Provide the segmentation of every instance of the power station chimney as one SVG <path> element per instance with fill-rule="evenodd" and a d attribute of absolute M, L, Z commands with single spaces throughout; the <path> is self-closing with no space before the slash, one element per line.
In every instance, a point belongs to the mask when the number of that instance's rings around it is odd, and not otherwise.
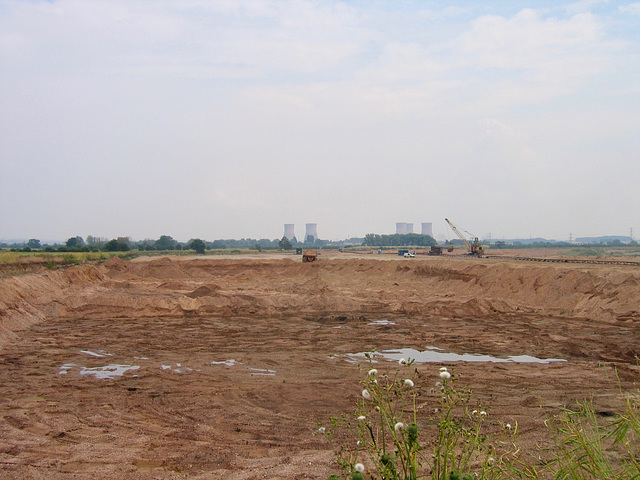
<path fill-rule="evenodd" d="M 423 235 L 427 235 L 433 237 L 432 227 L 432 223 L 422 223 L 422 229 L 421 234 Z"/>
<path fill-rule="evenodd" d="M 284 224 L 284 237 L 291 241 L 295 236 L 295 225 L 293 224 Z"/>
<path fill-rule="evenodd" d="M 313 223 L 306 224 L 306 226 L 305 243 L 311 243 L 315 242 L 318 238 L 317 229 L 317 224 L 314 223 Z"/>

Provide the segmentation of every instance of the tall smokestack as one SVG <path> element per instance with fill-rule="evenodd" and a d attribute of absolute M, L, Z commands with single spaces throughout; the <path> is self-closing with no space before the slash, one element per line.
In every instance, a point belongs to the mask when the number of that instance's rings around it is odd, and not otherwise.
<path fill-rule="evenodd" d="M 284 237 L 291 241 L 295 236 L 295 225 L 293 224 L 284 224 Z"/>
<path fill-rule="evenodd" d="M 306 226 L 305 243 L 311 243 L 316 241 L 318 237 L 317 232 L 317 224 L 313 223 L 306 224 Z"/>
<path fill-rule="evenodd" d="M 432 227 L 432 223 L 422 223 L 422 229 L 421 234 L 423 235 L 427 235 L 433 237 Z"/>

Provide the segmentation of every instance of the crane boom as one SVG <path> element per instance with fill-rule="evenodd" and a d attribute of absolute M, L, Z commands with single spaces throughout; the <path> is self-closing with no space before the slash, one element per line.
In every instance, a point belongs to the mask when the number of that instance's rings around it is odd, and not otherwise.
<path fill-rule="evenodd" d="M 463 242 L 467 247 L 471 252 L 471 245 L 469 242 L 452 222 L 446 218 L 445 219 L 445 220 L 450 227 Z"/>
<path fill-rule="evenodd" d="M 473 238 L 473 243 L 469 242 L 460 231 L 452 222 L 445 218 L 446 222 L 467 247 L 470 255 L 475 255 L 480 256 L 484 255 L 484 247 L 480 243 L 478 237 Z"/>

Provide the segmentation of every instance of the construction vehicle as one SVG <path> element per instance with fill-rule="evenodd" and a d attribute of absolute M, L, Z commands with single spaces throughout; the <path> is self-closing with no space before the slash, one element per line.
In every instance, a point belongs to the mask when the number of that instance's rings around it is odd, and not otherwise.
<path fill-rule="evenodd" d="M 446 248 L 447 252 L 452 252 L 454 247 L 450 246 L 444 247 L 440 245 L 431 245 L 429 253 L 428 251 L 428 255 L 440 255 L 442 254 L 444 249 Z"/>
<path fill-rule="evenodd" d="M 302 256 L 302 262 L 305 263 L 309 262 L 313 262 L 317 260 L 317 255 L 318 255 L 316 250 L 304 250 Z"/>
<path fill-rule="evenodd" d="M 478 237 L 474 237 L 471 241 L 467 240 L 457 227 L 450 221 L 446 217 L 445 219 L 446 222 L 466 246 L 470 255 L 474 255 L 479 257 L 484 255 L 484 246 L 480 244 Z"/>

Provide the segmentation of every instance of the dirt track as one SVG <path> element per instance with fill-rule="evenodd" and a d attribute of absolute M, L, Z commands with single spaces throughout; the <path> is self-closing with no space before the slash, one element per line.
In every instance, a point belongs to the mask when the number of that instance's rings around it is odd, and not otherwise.
<path fill-rule="evenodd" d="M 314 264 L 301 264 L 299 257 L 214 259 L 168 258 L 127 262 L 115 258 L 101 266 L 85 266 L 0 279 L 0 478 L 261 479 L 325 478 L 336 471 L 331 447 L 313 431 L 329 417 L 352 410 L 359 395 L 361 373 L 345 354 L 406 348 L 422 351 L 433 346 L 448 352 L 484 354 L 502 358 L 518 355 L 567 360 L 549 363 L 446 363 L 490 412 L 490 429 L 518 421 L 524 446 L 549 441 L 543 420 L 581 398 L 592 397 L 603 416 L 620 409 L 624 391 L 632 390 L 640 376 L 636 358 L 640 353 L 640 269 L 632 267 L 593 265 L 534 265 L 502 260 L 326 256 Z M 441 363 L 418 364 L 425 406 L 431 401 L 429 392 Z M 378 368 L 394 372 L 398 363 L 382 360 Z"/>

